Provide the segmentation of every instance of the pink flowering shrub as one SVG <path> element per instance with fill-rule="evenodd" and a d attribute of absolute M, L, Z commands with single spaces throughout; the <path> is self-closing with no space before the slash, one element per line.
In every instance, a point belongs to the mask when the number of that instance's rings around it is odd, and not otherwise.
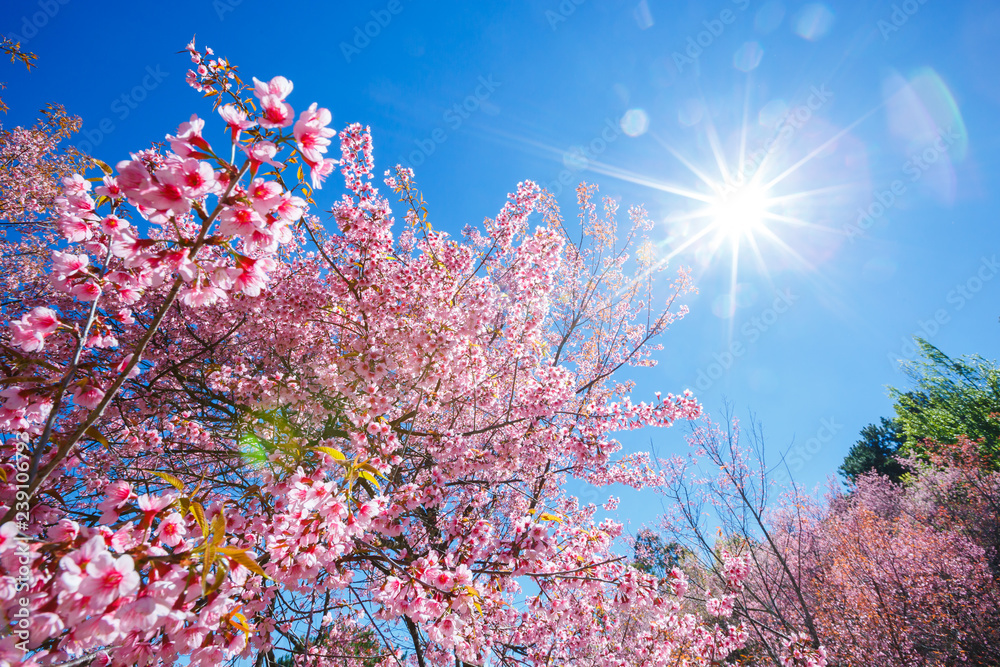
<path fill-rule="evenodd" d="M 955 445 L 926 442 L 926 460 L 903 461 L 912 470 L 906 484 L 899 485 L 874 475 L 862 476 L 851 496 L 837 497 L 815 530 L 815 545 L 808 566 L 815 574 L 812 592 L 823 631 L 828 635 L 831 661 L 856 660 L 890 665 L 919 664 L 938 665 L 955 664 L 988 665 L 1000 661 L 1000 596 L 996 549 L 1000 525 L 1000 475 L 991 470 L 977 443 L 961 437 Z"/>
<path fill-rule="evenodd" d="M 571 477 L 598 486 L 619 482 L 638 487 L 662 481 L 647 455 L 620 456 L 614 432 L 698 418 L 702 409 L 688 391 L 633 403 L 630 384 L 613 378 L 626 365 L 652 365 L 653 339 L 687 311 L 673 301 L 690 286 L 685 273 L 663 289 L 644 234 L 651 224 L 640 207 L 629 210 L 630 227 L 618 232 L 616 203 L 606 199 L 600 214 L 590 186 L 578 189 L 582 233 L 570 239 L 553 199 L 531 182 L 520 183 L 497 216 L 455 238 L 434 229 L 410 171 L 396 167 L 383 180 L 401 204 L 400 221 L 376 185 L 372 137 L 360 124 L 335 133 L 330 110 L 296 103 L 291 80 L 278 76 L 244 85 L 231 64 L 191 45 L 190 86 L 213 98 L 219 118 L 192 115 L 161 148 L 139 150 L 94 181 L 67 175 L 54 205 L 63 244 L 48 248 L 47 292 L 11 316 L 0 352 L 2 392 L 0 610 L 8 624 L 0 643 L 0 664 L 270 664 L 289 656 L 295 665 L 482 664 L 719 664 L 747 641 L 741 624 L 708 622 L 683 608 L 683 573 L 662 580 L 628 566 L 612 548 L 623 528 L 565 492 Z M 308 207 L 338 166 L 346 187 L 332 209 L 333 230 L 324 230 Z M 715 609 L 723 619 L 746 575 L 746 562 L 728 555 Z"/>
<path fill-rule="evenodd" d="M 694 574 L 709 581 L 725 582 L 735 565 L 717 556 L 719 543 L 743 554 L 742 586 L 730 597 L 706 597 L 705 608 L 712 614 L 723 612 L 745 625 L 749 634 L 743 654 L 752 664 L 806 667 L 829 665 L 1000 665 L 1000 601 L 996 547 L 1000 526 L 1000 474 L 993 472 L 979 453 L 979 445 L 961 437 L 956 445 L 926 444 L 926 460 L 908 460 L 911 473 L 905 485 L 872 474 L 860 476 L 850 495 L 833 493 L 823 501 L 795 489 L 780 495 L 767 478 L 758 430 L 743 436 L 735 423 L 725 430 L 710 423 L 695 430 L 690 440 L 696 451 L 691 458 L 676 457 L 663 463 L 668 515 L 664 517 L 663 532 L 701 561 Z M 715 475 L 701 473 L 698 461 L 708 461 Z M 713 540 L 706 519 L 712 516 L 719 536 Z"/>
<path fill-rule="evenodd" d="M 808 589 L 813 597 L 816 617 L 833 664 L 846 660 L 891 665 L 925 664 L 944 665 L 960 662 L 978 665 L 995 664 L 1000 657 L 997 628 L 1000 621 L 1000 588 L 989 570 L 984 550 L 957 531 L 936 529 L 912 516 L 884 517 L 867 506 L 864 489 L 843 511 L 829 516 L 818 528 L 818 543 L 810 571 L 816 574 Z"/>

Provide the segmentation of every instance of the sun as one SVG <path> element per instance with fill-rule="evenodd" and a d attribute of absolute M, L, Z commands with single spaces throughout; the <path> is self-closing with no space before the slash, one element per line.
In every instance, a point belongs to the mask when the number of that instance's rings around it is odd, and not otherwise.
<path fill-rule="evenodd" d="M 880 109 L 876 106 L 836 132 L 824 125 L 803 133 L 788 118 L 767 123 L 750 109 L 751 85 L 747 84 L 741 125 L 721 139 L 710 112 L 695 123 L 700 134 L 695 143 L 701 153 L 706 145 L 710 150 L 710 161 L 686 154 L 658 132 L 647 128 L 645 133 L 674 161 L 679 162 L 694 179 L 668 180 L 589 158 L 583 166 L 592 172 L 654 190 L 663 197 L 662 237 L 656 242 L 656 258 L 642 277 L 687 254 L 704 272 L 729 264 L 731 289 L 735 292 L 742 272 L 749 271 L 771 283 L 773 269 L 794 267 L 800 271 L 817 272 L 814 257 L 826 258 L 838 245 L 844 233 L 830 223 L 859 188 L 848 164 L 857 163 L 856 142 L 851 142 L 850 132 Z M 566 162 L 567 153 L 557 147 L 535 144 Z"/>
<path fill-rule="evenodd" d="M 706 215 L 716 232 L 734 243 L 745 237 L 753 239 L 754 232 L 764 230 L 768 213 L 769 200 L 762 188 L 749 184 L 736 189 L 719 194 L 709 205 Z"/>

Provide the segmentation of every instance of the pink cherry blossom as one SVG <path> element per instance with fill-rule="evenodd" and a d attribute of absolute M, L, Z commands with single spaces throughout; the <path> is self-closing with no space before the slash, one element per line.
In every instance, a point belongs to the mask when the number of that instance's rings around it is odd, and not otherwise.
<path fill-rule="evenodd" d="M 36 307 L 29 312 L 23 319 L 28 323 L 37 331 L 43 335 L 48 335 L 54 332 L 58 327 L 60 322 L 55 311 L 50 308 L 42 307 Z"/>
<path fill-rule="evenodd" d="M 97 187 L 94 191 L 96 195 L 108 197 L 108 199 L 117 200 L 123 196 L 123 192 L 119 186 L 115 177 L 111 176 L 105 176 L 103 179 L 103 185 Z"/>
<path fill-rule="evenodd" d="M 211 165 L 207 162 L 191 159 L 186 159 L 181 164 L 181 190 L 185 197 L 192 199 L 198 198 L 213 190 L 216 186 L 216 177 Z"/>
<path fill-rule="evenodd" d="M 278 182 L 272 181 L 267 181 L 262 178 L 257 178 L 252 182 L 249 192 L 251 203 L 254 209 L 262 216 L 266 215 L 275 209 L 282 201 L 283 190 Z"/>
<path fill-rule="evenodd" d="M 269 82 L 264 82 L 253 76 L 254 88 L 254 94 L 258 99 L 262 99 L 267 96 L 274 96 L 283 101 L 293 90 L 293 83 L 283 76 L 278 75 L 272 78 Z"/>
<path fill-rule="evenodd" d="M 190 252 L 188 248 L 180 248 L 166 253 L 162 257 L 162 262 L 178 275 L 186 282 L 191 282 L 197 275 L 197 265 L 189 259 Z"/>
<path fill-rule="evenodd" d="M 58 635 L 64 630 L 65 626 L 58 614 L 50 612 L 35 615 L 32 619 L 30 637 L 31 646 L 40 646 L 44 640 Z"/>
<path fill-rule="evenodd" d="M 295 222 L 300 219 L 306 206 L 306 202 L 302 198 L 284 193 L 281 200 L 275 209 L 275 213 L 283 220 L 290 223 Z"/>
<path fill-rule="evenodd" d="M 257 123 L 249 120 L 247 114 L 241 109 L 233 104 L 226 104 L 219 107 L 219 112 L 222 118 L 226 121 L 227 125 L 231 132 L 231 138 L 234 143 L 238 143 L 241 131 L 246 130 L 256 125 Z"/>
<path fill-rule="evenodd" d="M 91 190 L 92 184 L 79 174 L 73 174 L 62 179 L 62 184 L 64 189 L 64 193 L 68 196 L 79 196 L 83 195 Z"/>
<path fill-rule="evenodd" d="M 260 102 L 263 112 L 258 121 L 261 127 L 269 129 L 276 128 L 283 128 L 292 125 L 294 117 L 294 112 L 292 106 L 281 98 L 275 95 L 266 95 L 260 98 Z"/>
<path fill-rule="evenodd" d="M 257 168 L 262 164 L 266 164 L 280 169 L 284 166 L 282 162 L 277 162 L 273 160 L 278 151 L 277 146 L 271 142 L 267 141 L 258 141 L 248 147 L 247 145 L 240 145 L 240 149 L 250 158 L 252 166 L 251 170 L 255 173 Z"/>
<path fill-rule="evenodd" d="M 301 113 L 293 128 L 293 132 L 299 150 L 308 164 L 314 168 L 320 163 L 330 143 L 330 138 L 336 135 L 335 131 L 328 126 L 332 120 L 332 116 L 329 110 L 324 108 L 318 108 L 318 104 L 314 103 L 306 110 Z"/>
<path fill-rule="evenodd" d="M 190 205 L 185 194 L 186 183 L 184 171 L 175 163 L 158 169 L 155 173 L 155 179 L 151 186 L 143 192 L 143 199 L 151 207 L 161 211 L 169 211 L 178 214 L 188 210 Z"/>
<path fill-rule="evenodd" d="M 139 575 L 134 570 L 134 562 L 131 556 L 125 555 L 116 558 L 106 551 L 99 554 L 86 565 L 86 576 L 81 583 L 79 589 L 80 594 L 89 597 L 91 608 L 96 610 L 106 606 L 119 597 L 131 594 L 139 587 Z"/>
<path fill-rule="evenodd" d="M 248 237 L 256 230 L 264 229 L 264 220 L 254 208 L 244 206 L 228 208 L 220 217 L 218 230 L 220 234 L 235 236 Z"/>
<path fill-rule="evenodd" d="M 150 525 L 155 517 L 165 508 L 169 506 L 175 501 L 176 497 L 172 494 L 156 495 L 143 494 L 138 497 L 137 502 L 139 509 L 143 514 L 143 525 Z"/>
<path fill-rule="evenodd" d="M 70 293 L 81 301 L 88 302 L 99 298 L 102 293 L 102 288 L 93 281 L 86 281 L 75 285 L 70 289 Z"/>
<path fill-rule="evenodd" d="M 251 297 L 259 295 L 267 280 L 267 273 L 275 267 L 274 261 L 267 257 L 258 259 L 241 258 L 238 262 L 238 272 L 233 278 L 233 289 L 240 291 Z"/>
<path fill-rule="evenodd" d="M 72 242 L 78 242 L 87 241 L 93 238 L 94 230 L 94 226 L 88 222 L 80 218 L 68 215 L 59 218 L 58 223 L 60 231 L 66 239 Z"/>
<path fill-rule="evenodd" d="M 95 385 L 89 384 L 84 384 L 86 385 L 74 387 L 73 394 L 74 403 L 86 409 L 95 409 L 103 399 L 106 394 L 100 388 Z"/>
<path fill-rule="evenodd" d="M 116 179 L 117 184 L 125 195 L 131 198 L 136 198 L 150 186 L 150 174 L 146 167 L 142 161 L 133 156 L 132 161 L 122 161 L 117 164 L 117 168 L 118 174 Z"/>
<path fill-rule="evenodd" d="M 180 515 L 174 511 L 162 519 L 157 529 L 156 534 L 162 543 L 171 547 L 176 547 L 184 541 L 184 537 L 186 533 L 186 526 Z"/>
<path fill-rule="evenodd" d="M 107 489 L 105 499 L 96 507 L 104 513 L 101 519 L 101 523 L 110 523 L 118 518 L 118 511 L 125 505 L 137 497 L 128 482 L 120 480 L 112 483 Z"/>
<path fill-rule="evenodd" d="M 213 305 L 221 299 L 225 298 L 226 292 L 218 287 L 210 284 L 205 284 L 199 280 L 190 286 L 183 289 L 179 296 L 180 300 L 186 305 L 192 307 L 204 307 Z"/>
<path fill-rule="evenodd" d="M 179 157 L 186 158 L 197 151 L 209 149 L 209 145 L 202 135 L 206 123 L 194 113 L 188 122 L 182 123 L 178 128 L 176 136 L 170 135 L 165 136 L 171 144 L 171 148 Z"/>
<path fill-rule="evenodd" d="M 193 117 L 163 144 L 135 152 L 107 175 L 95 200 L 82 176 L 55 187 L 52 207 L 66 238 L 40 247 L 66 255 L 18 268 L 38 304 L 51 303 L 61 322 L 42 350 L 38 327 L 22 333 L 39 353 L 7 352 L 8 377 L 0 423 L 9 451 L 42 452 L 30 516 L 31 612 L 46 615 L 47 644 L 33 656 L 38 662 L 66 663 L 106 651 L 113 664 L 253 662 L 268 651 L 301 646 L 295 662 L 325 664 L 348 645 L 362 663 L 386 667 L 420 651 L 427 667 L 482 663 L 505 654 L 526 665 L 593 661 L 603 666 L 720 661 L 749 642 L 746 629 L 734 620 L 708 619 L 684 594 L 681 575 L 662 581 L 635 569 L 617 551 L 625 527 L 569 495 L 567 486 L 654 485 L 663 479 L 649 455 L 623 454 L 615 432 L 696 418 L 701 407 L 687 392 L 634 401 L 617 368 L 649 361 L 650 342 L 684 311 L 647 304 L 626 266 L 605 259 L 631 250 L 603 232 L 617 205 L 605 199 L 606 215 L 593 214 L 592 188 L 581 187 L 582 244 L 567 236 L 556 201 L 531 182 L 521 183 L 496 216 L 462 238 L 436 231 L 409 202 L 421 202 L 414 174 L 401 170 L 386 180 L 393 193 L 380 193 L 371 131 L 355 123 L 340 132 L 338 160 L 325 157 L 334 136 L 330 112 L 315 103 L 294 122 L 288 79 L 254 80 L 255 108 L 231 64 L 191 45 L 191 84 L 220 104 L 220 116 Z M 338 167 L 346 188 L 326 226 L 306 200 Z M 0 557 L 0 590 L 8 590 L 22 541 L 12 538 Z M 291 141 L 312 174 L 303 177 L 274 159 Z M 204 137 L 225 128 L 241 149 L 214 155 Z M 97 288 L 101 300 L 87 305 L 66 296 Z M 641 235 L 649 222 L 638 210 L 630 212 L 634 234 Z M 323 619 L 323 633 L 307 632 L 303 619 Z M 719 592 L 718 612 L 736 591 Z M 731 566 L 734 587 L 743 574 L 738 562 Z M 684 273 L 669 294 L 688 289 Z M 9 510 L 17 495 L 0 496 Z"/>
<path fill-rule="evenodd" d="M 125 230 L 129 228 L 130 224 L 126 221 L 114 215 L 110 215 L 103 218 L 100 224 L 102 232 L 109 236 L 116 236 Z"/>
<path fill-rule="evenodd" d="M 85 254 L 75 255 L 58 251 L 52 252 L 52 264 L 53 272 L 64 277 L 70 277 L 77 273 L 86 269 L 89 264 L 89 257 Z"/>
<path fill-rule="evenodd" d="M 0 525 L 0 553 L 13 549 L 16 545 L 19 532 L 16 522 L 8 522 Z"/>
<path fill-rule="evenodd" d="M 61 572 L 59 576 L 61 585 L 70 593 L 76 593 L 86 576 L 85 571 L 90 562 L 102 554 L 108 553 L 103 536 L 97 535 L 87 540 L 77 549 L 62 557 L 59 562 L 59 567 Z"/>
<path fill-rule="evenodd" d="M 43 350 L 46 337 L 53 333 L 58 327 L 60 322 L 54 310 L 43 307 L 37 307 L 19 319 L 11 322 L 12 344 L 28 352 L 37 352 Z"/>
<path fill-rule="evenodd" d="M 338 162 L 329 158 L 322 160 L 319 164 L 311 169 L 311 184 L 314 189 L 321 189 L 324 181 L 334 170 Z"/>
<path fill-rule="evenodd" d="M 80 527 L 77 522 L 67 519 L 61 519 L 57 525 L 50 532 L 51 539 L 58 541 L 74 541 L 80 532 Z"/>

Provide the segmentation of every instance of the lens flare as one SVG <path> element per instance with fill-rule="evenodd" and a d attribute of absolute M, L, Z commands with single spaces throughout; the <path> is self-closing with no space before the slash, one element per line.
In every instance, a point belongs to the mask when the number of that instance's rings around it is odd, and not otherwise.
<path fill-rule="evenodd" d="M 768 212 L 769 201 L 764 192 L 756 185 L 748 185 L 733 192 L 721 196 L 710 205 L 708 215 L 717 231 L 731 241 L 737 242 L 744 237 L 752 238 L 754 232 L 763 229 Z"/>

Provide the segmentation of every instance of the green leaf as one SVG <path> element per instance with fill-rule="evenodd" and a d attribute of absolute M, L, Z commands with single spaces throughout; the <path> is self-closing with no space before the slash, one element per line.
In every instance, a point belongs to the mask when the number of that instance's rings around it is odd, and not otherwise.
<path fill-rule="evenodd" d="M 371 465 L 367 463 L 361 463 L 356 465 L 356 468 L 360 471 L 365 471 L 371 474 L 380 476 L 381 477 L 385 477 L 376 468 Z"/>
<path fill-rule="evenodd" d="M 208 533 L 208 526 L 205 515 L 203 506 L 197 502 L 192 502 L 190 508 L 192 514 L 201 528 L 204 537 L 207 537 Z"/>
<path fill-rule="evenodd" d="M 224 581 L 228 572 L 228 568 L 223 560 L 219 565 L 214 576 L 213 583 L 207 584 L 207 576 L 208 566 L 203 570 L 202 581 L 203 595 L 206 597 L 219 589 Z"/>
<path fill-rule="evenodd" d="M 100 160 L 95 158 L 91 158 L 94 164 L 100 168 L 106 175 L 113 175 L 113 169 L 107 164 Z"/>
<path fill-rule="evenodd" d="M 260 566 L 245 550 L 235 547 L 221 547 L 217 549 L 219 553 L 225 555 L 255 573 L 265 578 L 269 578 Z"/>
<path fill-rule="evenodd" d="M 211 536 L 210 540 L 212 545 L 217 545 L 222 544 L 225 538 L 225 532 L 226 522 L 221 510 L 213 519 L 212 523 Z"/>
<path fill-rule="evenodd" d="M 216 552 L 216 548 L 211 544 L 206 544 L 204 551 L 204 558 L 203 575 L 207 575 L 211 567 L 215 560 Z"/>
<path fill-rule="evenodd" d="M 367 480 L 371 483 L 377 488 L 379 488 L 379 483 L 374 475 L 364 470 L 358 470 L 358 475 L 363 478 Z"/>
<path fill-rule="evenodd" d="M 315 450 L 326 454 L 339 461 L 346 461 L 346 456 L 340 451 L 334 448 L 323 446 L 317 446 Z"/>
<path fill-rule="evenodd" d="M 169 473 L 154 471 L 147 471 L 162 479 L 171 485 L 179 491 L 184 492 L 184 484 L 177 478 Z M 103 439 L 103 444 L 107 445 L 107 441 Z M 88 428 L 88 433 L 91 431 Z"/>
<path fill-rule="evenodd" d="M 91 426 L 86 429 L 85 433 L 98 442 L 107 448 L 109 446 L 109 442 L 106 437 L 101 434 L 95 426 Z M 152 474 L 158 474 L 157 472 Z"/>

